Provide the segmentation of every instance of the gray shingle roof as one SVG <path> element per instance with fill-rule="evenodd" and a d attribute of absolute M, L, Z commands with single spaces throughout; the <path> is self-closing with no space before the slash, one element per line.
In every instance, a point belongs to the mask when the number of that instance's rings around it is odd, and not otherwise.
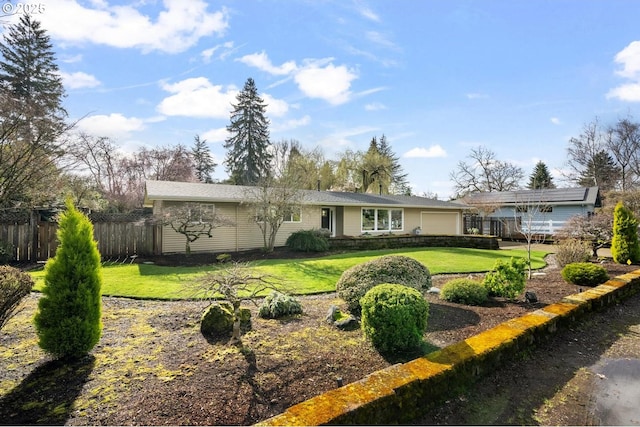
<path fill-rule="evenodd" d="M 153 200 L 187 201 L 206 202 L 234 202 L 238 203 L 246 200 L 248 191 L 253 187 L 222 184 L 212 184 L 146 180 L 145 204 L 150 205 Z M 419 207 L 439 209 L 464 209 L 469 207 L 463 204 L 438 200 L 415 196 L 381 195 L 360 193 L 302 190 L 304 194 L 302 198 L 304 204 L 315 205 L 340 206 L 380 206 Z"/>

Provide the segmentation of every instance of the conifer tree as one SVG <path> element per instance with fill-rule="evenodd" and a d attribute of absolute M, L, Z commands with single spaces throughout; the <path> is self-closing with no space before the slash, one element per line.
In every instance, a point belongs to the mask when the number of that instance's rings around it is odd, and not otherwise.
<path fill-rule="evenodd" d="M 635 263 L 640 261 L 640 245 L 638 239 L 638 222 L 631 211 L 622 202 L 618 202 L 614 210 L 613 235 L 611 246 L 611 251 L 614 262 L 619 263 Z"/>
<path fill-rule="evenodd" d="M 34 321 L 39 339 L 38 345 L 45 351 L 59 358 L 78 358 L 88 353 L 99 340 L 102 328 L 101 319 L 101 273 L 100 254 L 93 236 L 93 226 L 88 218 L 74 207 L 71 201 L 67 199 L 66 210 L 60 217 L 57 235 L 59 242 L 55 257 L 49 260 L 45 267 L 44 286 Z"/>
<path fill-rule="evenodd" d="M 411 195 L 411 189 L 407 180 L 408 174 L 404 172 L 397 156 L 393 151 L 384 134 L 380 138 L 378 149 L 381 155 L 389 160 L 390 164 L 391 184 L 390 193 L 395 194 Z"/>
<path fill-rule="evenodd" d="M 593 158 L 588 161 L 585 168 L 579 178 L 578 184 L 584 186 L 598 186 L 601 191 L 611 190 L 615 189 L 620 177 L 620 171 L 611 155 L 603 149 L 595 154 Z"/>
<path fill-rule="evenodd" d="M 237 94 L 237 104 L 234 104 L 231 114 L 231 122 L 227 129 L 231 136 L 226 139 L 224 146 L 228 151 L 224 162 L 231 182 L 238 185 L 255 185 L 262 178 L 268 176 L 272 156 L 269 151 L 270 144 L 269 137 L 269 121 L 265 116 L 266 105 L 258 93 L 254 80 L 250 77 L 246 82 L 242 91 Z"/>
<path fill-rule="evenodd" d="M 191 150 L 191 154 L 195 170 L 195 175 L 200 182 L 210 183 L 214 182 L 211 176 L 217 165 L 212 158 L 211 153 L 206 143 L 206 140 L 202 140 L 198 134 L 194 138 L 194 145 Z"/>
<path fill-rule="evenodd" d="M 52 46 L 48 36 L 38 21 L 34 20 L 28 15 L 23 15 L 17 24 L 10 26 L 0 42 L 0 206 L 10 206 L 19 203 L 42 204 L 54 197 L 52 181 L 59 172 L 57 162 L 64 154 L 62 136 L 69 126 L 65 122 L 67 114 L 61 104 L 65 94 Z"/>
<path fill-rule="evenodd" d="M 557 187 L 553 182 L 553 178 L 550 173 L 545 163 L 541 161 L 538 161 L 529 179 L 528 188 L 531 189 L 548 189 Z"/>

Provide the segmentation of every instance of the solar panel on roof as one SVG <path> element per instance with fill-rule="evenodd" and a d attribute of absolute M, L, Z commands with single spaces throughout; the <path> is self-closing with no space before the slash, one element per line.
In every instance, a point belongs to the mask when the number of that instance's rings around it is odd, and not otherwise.
<path fill-rule="evenodd" d="M 583 201 L 586 197 L 587 188 L 565 188 L 561 189 L 528 190 L 507 192 L 479 193 L 471 194 L 469 200 L 473 203 L 483 203 L 504 204 L 524 202 L 529 201 L 552 202 L 560 202 Z"/>

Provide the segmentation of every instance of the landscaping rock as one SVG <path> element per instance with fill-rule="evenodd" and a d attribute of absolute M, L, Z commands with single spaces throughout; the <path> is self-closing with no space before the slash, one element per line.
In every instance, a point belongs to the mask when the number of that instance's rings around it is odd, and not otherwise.
<path fill-rule="evenodd" d="M 216 337 L 223 336 L 230 336 L 233 328 L 233 306 L 227 302 L 213 303 L 205 309 L 201 319 L 201 333 L 206 336 Z M 241 327 L 244 329 L 250 329 L 251 321 L 251 313 L 248 308 L 240 307 Z"/>
<path fill-rule="evenodd" d="M 345 314 L 335 305 L 331 305 L 327 312 L 325 319 L 326 322 L 333 325 L 340 329 L 349 329 L 357 324 L 357 320 L 354 316 Z"/>
<path fill-rule="evenodd" d="M 431 287 L 427 292 L 427 293 L 434 294 L 440 294 L 441 290 L 439 288 L 435 287 Z"/>

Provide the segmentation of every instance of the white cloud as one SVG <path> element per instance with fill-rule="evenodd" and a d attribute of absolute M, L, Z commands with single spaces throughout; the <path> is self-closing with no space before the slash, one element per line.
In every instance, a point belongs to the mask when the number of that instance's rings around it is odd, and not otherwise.
<path fill-rule="evenodd" d="M 620 76 L 631 79 L 637 79 L 640 75 L 640 41 L 633 41 L 615 56 L 615 62 L 622 65 L 622 69 L 616 72 Z"/>
<path fill-rule="evenodd" d="M 640 102 L 640 82 L 638 83 L 634 83 L 624 84 L 615 88 L 610 90 L 607 94 L 607 98 L 617 98 L 623 101 L 634 102 Z"/>
<path fill-rule="evenodd" d="M 322 99 L 334 105 L 342 104 L 352 99 L 351 82 L 358 78 L 357 72 L 344 65 L 335 66 L 332 62 L 334 58 L 314 59 L 307 59 L 302 66 L 297 65 L 295 61 L 288 61 L 279 66 L 273 65 L 267 54 L 264 52 L 247 55 L 237 60 L 243 63 L 273 75 L 282 76 L 292 76 L 300 91 L 308 97 Z M 382 88 L 376 88 L 372 92 L 382 90 Z"/>
<path fill-rule="evenodd" d="M 101 85 L 101 83 L 95 76 L 82 72 L 76 72 L 72 73 L 60 72 L 60 75 L 62 79 L 63 86 L 67 89 L 91 88 L 96 87 Z"/>
<path fill-rule="evenodd" d="M 306 115 L 299 119 L 293 119 L 280 123 L 272 123 L 271 130 L 273 132 L 281 132 L 290 130 L 298 128 L 304 126 L 308 125 L 311 121 L 310 115 Z"/>
<path fill-rule="evenodd" d="M 280 117 L 285 115 L 288 111 L 289 107 L 287 102 L 283 100 L 277 99 L 272 96 L 268 94 L 263 94 L 261 95 L 266 105 L 266 113 L 267 117 Z"/>
<path fill-rule="evenodd" d="M 362 135 L 375 135 L 380 129 L 376 127 L 366 126 L 359 126 L 357 127 L 344 129 L 333 132 L 320 140 L 318 144 L 328 150 L 330 155 L 334 154 L 343 148 L 352 147 L 357 145 L 350 139 L 354 137 L 359 137 Z M 370 141 L 366 139 L 358 138 L 359 142 L 366 141 Z"/>
<path fill-rule="evenodd" d="M 256 53 L 244 56 L 236 60 L 250 66 L 254 67 L 273 75 L 288 75 L 296 71 L 297 67 L 295 61 L 288 61 L 279 66 L 274 66 L 264 51 L 260 53 Z"/>
<path fill-rule="evenodd" d="M 469 99 L 487 99 L 490 97 L 486 94 L 480 93 L 467 93 L 466 96 Z"/>
<path fill-rule="evenodd" d="M 550 120 L 552 124 L 556 125 L 560 125 L 562 123 L 560 119 L 556 117 L 551 117 Z"/>
<path fill-rule="evenodd" d="M 387 108 L 384 104 L 377 102 L 373 102 L 375 103 L 370 103 L 365 105 L 365 110 L 368 111 L 373 111 L 386 110 Z"/>
<path fill-rule="evenodd" d="M 354 71 L 343 65 L 337 66 L 330 63 L 324 66 L 317 64 L 310 64 L 301 70 L 295 75 L 294 79 L 301 91 L 308 97 L 322 99 L 334 105 L 338 105 L 348 102 L 351 96 L 351 82 L 358 77 Z"/>
<path fill-rule="evenodd" d="M 199 135 L 202 137 L 200 138 L 205 140 L 210 143 L 221 143 L 225 141 L 229 136 L 229 134 L 225 126 L 222 128 L 212 129 Z"/>
<path fill-rule="evenodd" d="M 76 55 L 72 56 L 61 55 L 59 58 L 60 62 L 65 63 L 77 63 L 82 61 L 83 57 L 80 53 Z"/>
<path fill-rule="evenodd" d="M 113 113 L 109 115 L 95 115 L 87 117 L 79 121 L 77 125 L 78 129 L 93 135 L 110 137 L 116 139 L 128 137 L 131 132 L 140 131 L 145 129 L 144 120 L 133 117 L 128 118 L 119 113 Z"/>
<path fill-rule="evenodd" d="M 219 85 L 213 85 L 206 77 L 199 77 L 197 78 L 191 78 L 172 84 L 163 84 L 162 89 L 172 94 L 162 100 L 157 107 L 157 111 L 163 114 L 171 116 L 181 116 L 207 118 L 228 118 L 231 110 L 231 104 L 236 101 L 236 96 L 238 91 L 233 85 L 225 89 Z"/>
<path fill-rule="evenodd" d="M 438 144 L 428 147 L 430 148 L 417 147 L 412 149 L 405 153 L 403 157 L 408 158 L 429 158 L 446 157 L 447 155 L 446 151 Z"/>
<path fill-rule="evenodd" d="M 355 4 L 357 12 L 360 14 L 364 17 L 372 21 L 376 22 L 380 22 L 380 17 L 370 8 L 362 1 L 356 1 Z"/>
<path fill-rule="evenodd" d="M 636 102 L 640 102 L 640 41 L 633 41 L 626 47 L 616 55 L 614 59 L 616 63 L 621 64 L 622 68 L 616 72 L 616 74 L 631 81 L 610 90 L 605 97 L 610 98 L 617 98 L 623 101 Z"/>
<path fill-rule="evenodd" d="M 218 53 L 216 58 L 223 60 L 233 51 L 234 46 L 234 42 L 225 42 L 225 43 L 217 45 L 211 48 L 203 50 L 201 53 L 201 57 L 205 63 L 209 63 L 214 57 L 214 54 Z"/>
<path fill-rule="evenodd" d="M 377 31 L 369 31 L 365 33 L 366 38 L 372 42 L 378 45 L 389 49 L 396 50 L 398 49 L 398 46 L 388 38 L 388 36 Z"/>
<path fill-rule="evenodd" d="M 47 3 L 46 13 L 37 16 L 52 38 L 57 40 L 62 44 L 66 43 L 73 44 L 92 43 L 120 48 L 135 48 L 147 52 L 158 50 L 170 53 L 182 52 L 194 45 L 202 38 L 216 34 L 223 34 L 228 26 L 228 12 L 224 8 L 215 12 L 207 11 L 208 3 L 203 0 L 163 0 L 164 9 L 155 17 L 144 15 L 136 6 L 144 7 L 144 2 L 123 5 L 109 4 L 105 1 L 94 2 L 92 7 L 84 5 L 78 0 L 58 0 Z"/>

